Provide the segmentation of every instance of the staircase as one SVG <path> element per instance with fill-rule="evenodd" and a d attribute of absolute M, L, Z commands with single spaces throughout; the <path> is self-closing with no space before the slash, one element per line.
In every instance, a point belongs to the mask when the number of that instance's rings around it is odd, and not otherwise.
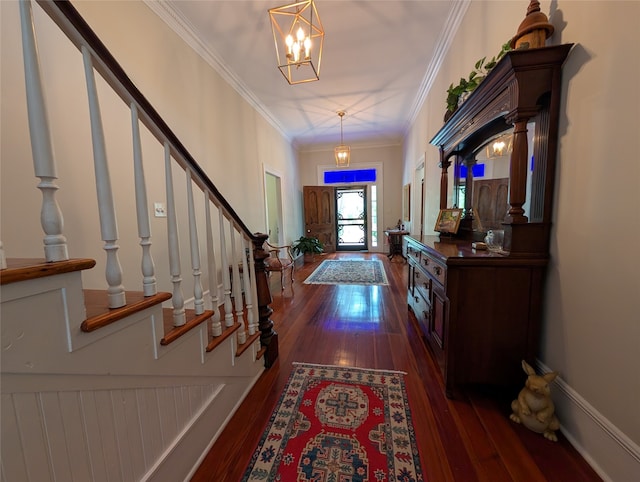
<path fill-rule="evenodd" d="M 277 357 L 277 336 L 269 319 L 271 300 L 264 261 L 268 254 L 262 247 L 268 236 L 252 233 L 69 2 L 39 2 L 40 7 L 78 49 L 84 66 L 93 158 L 95 216 L 76 220 L 70 211 L 63 212 L 58 202 L 57 170 L 68 171 L 53 154 L 52 139 L 57 133 L 49 126 L 35 32 L 31 1 L 19 2 L 31 149 L 41 199 L 40 218 L 45 258 L 12 258 L 13 247 L 0 245 L 0 266 L 2 339 L 1 382 L 2 439 L 0 477 L 1 481 L 186 481 L 261 374 Z M 123 183 L 117 161 L 108 160 L 104 125 L 110 122 L 99 110 L 105 84 L 123 102 L 130 116 L 131 134 L 112 142 L 129 145 L 133 155 L 132 178 Z M 166 205 L 166 231 L 152 234 L 148 190 L 156 188 L 145 173 L 151 167 L 163 177 Z M 80 239 L 66 240 L 63 219 L 82 224 Z M 84 182 L 63 195 L 81 205 L 87 199 Z M 146 160 L 144 152 L 161 152 L 161 163 Z M 56 145 L 74 145 L 78 140 L 56 137 Z M 118 224 L 116 213 L 125 206 L 127 222 Z M 71 245 L 88 257 L 70 258 Z M 111 181 L 114 165 L 119 173 L 117 187 Z M 3 225 L 3 233 L 22 228 Z M 175 176 L 184 176 L 185 184 L 174 182 Z M 102 245 L 91 242 L 101 237 Z M 88 166 L 72 166 L 80 171 Z"/>

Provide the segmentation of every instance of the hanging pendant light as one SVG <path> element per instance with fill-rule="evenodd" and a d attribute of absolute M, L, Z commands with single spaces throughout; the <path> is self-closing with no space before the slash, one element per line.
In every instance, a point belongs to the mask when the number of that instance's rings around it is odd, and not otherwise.
<path fill-rule="evenodd" d="M 488 159 L 491 159 L 508 155 L 510 155 L 513 150 L 513 137 L 511 133 L 507 134 L 501 135 L 488 144 L 486 148 L 486 154 Z"/>
<path fill-rule="evenodd" d="M 341 130 L 340 145 L 334 148 L 334 152 L 335 154 L 336 166 L 341 167 L 345 167 L 349 166 L 350 160 L 350 147 L 343 144 L 343 118 L 346 112 L 342 111 L 337 111 L 340 118 L 340 126 Z"/>
<path fill-rule="evenodd" d="M 319 80 L 320 66 L 324 36 L 324 31 L 313 0 L 304 0 L 298 2 L 274 8 L 268 10 L 271 22 L 276 51 L 278 67 L 290 85 Z"/>

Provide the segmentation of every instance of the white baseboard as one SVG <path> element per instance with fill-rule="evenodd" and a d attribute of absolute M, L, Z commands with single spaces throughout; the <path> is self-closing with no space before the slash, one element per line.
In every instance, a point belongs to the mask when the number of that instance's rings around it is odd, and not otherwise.
<path fill-rule="evenodd" d="M 560 377 L 557 377 L 552 386 L 552 397 L 556 407 L 556 413 L 561 424 L 560 430 L 574 447 L 605 482 L 635 482 L 640 480 L 640 447 L 635 443 L 624 433 L 599 412 L 586 400 Z M 553 370 L 537 359 L 536 367 L 539 373 L 546 373 Z"/>

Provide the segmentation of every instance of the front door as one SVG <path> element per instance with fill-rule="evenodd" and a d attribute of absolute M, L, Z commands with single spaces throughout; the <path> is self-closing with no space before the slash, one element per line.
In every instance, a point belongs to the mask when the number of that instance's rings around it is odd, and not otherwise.
<path fill-rule="evenodd" d="M 351 187 L 347 188 L 336 188 L 336 211 L 337 251 L 344 251 L 367 250 L 367 236 L 366 187 Z"/>
<path fill-rule="evenodd" d="M 305 236 L 309 237 L 313 236 L 318 238 L 324 247 L 324 252 L 329 253 L 335 252 L 336 248 L 335 225 L 335 191 L 334 187 L 322 186 L 303 186 L 305 226 Z"/>

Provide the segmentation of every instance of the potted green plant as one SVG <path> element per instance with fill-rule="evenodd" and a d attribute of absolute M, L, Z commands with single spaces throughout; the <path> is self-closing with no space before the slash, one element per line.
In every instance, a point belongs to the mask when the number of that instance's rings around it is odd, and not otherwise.
<path fill-rule="evenodd" d="M 305 256 L 305 260 L 314 258 L 315 254 L 319 254 L 323 252 L 323 245 L 317 237 L 309 237 L 301 236 L 295 243 L 292 249 L 295 256 L 301 253 Z"/>
<path fill-rule="evenodd" d="M 459 84 L 454 86 L 452 83 L 447 90 L 447 96 L 446 101 L 447 107 L 447 111 L 445 115 L 445 122 L 457 109 L 461 99 L 465 99 L 470 93 L 474 91 L 498 62 L 511 49 L 510 42 L 503 44 L 499 53 L 486 63 L 486 56 L 478 60 L 467 78 L 461 78 Z"/>

